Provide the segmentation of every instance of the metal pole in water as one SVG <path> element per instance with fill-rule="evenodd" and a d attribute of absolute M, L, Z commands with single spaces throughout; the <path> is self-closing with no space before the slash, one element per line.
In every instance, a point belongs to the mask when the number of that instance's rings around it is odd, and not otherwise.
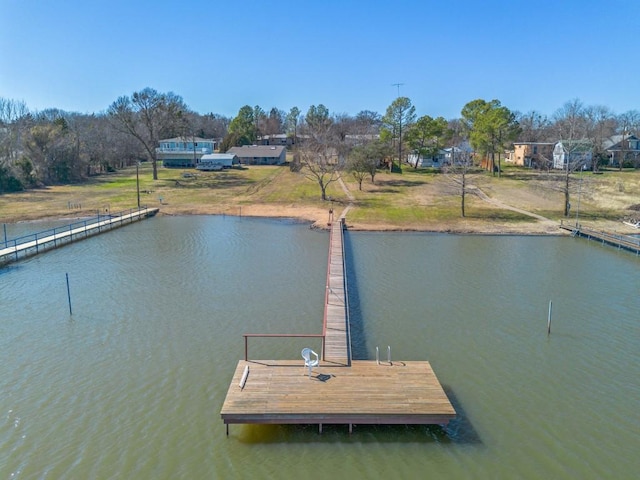
<path fill-rule="evenodd" d="M 69 309 L 70 315 L 72 315 L 72 310 L 70 294 L 69 279 L 68 273 L 66 273 L 66 280 L 68 297 Z"/>
<path fill-rule="evenodd" d="M 376 361 L 378 366 L 380 364 L 379 357 L 379 348 L 380 347 L 376 346 Z"/>
<path fill-rule="evenodd" d="M 391 364 L 392 364 L 391 359 L 391 348 L 392 347 L 388 346 L 387 353 L 388 359 L 388 363 Z"/>
<path fill-rule="evenodd" d="M 551 325 L 552 307 L 552 301 L 549 302 L 548 319 L 548 327 L 547 331 L 548 335 L 550 335 L 551 329 Z"/>
<path fill-rule="evenodd" d="M 139 177 L 139 162 L 136 162 L 136 177 L 137 197 L 137 206 L 139 210 L 140 208 L 140 196 Z M 162 199 L 161 198 L 160 203 L 162 203 Z"/>

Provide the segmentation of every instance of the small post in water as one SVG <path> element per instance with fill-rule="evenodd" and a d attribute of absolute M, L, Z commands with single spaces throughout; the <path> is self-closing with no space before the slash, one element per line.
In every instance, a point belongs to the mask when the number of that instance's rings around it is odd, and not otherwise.
<path fill-rule="evenodd" d="M 552 307 L 552 301 L 549 302 L 548 319 L 548 326 L 547 331 L 548 335 L 550 335 L 551 329 L 551 325 Z"/>
<path fill-rule="evenodd" d="M 389 345 L 387 349 L 388 362 L 390 365 L 392 364 L 391 359 L 391 348 Z"/>
<path fill-rule="evenodd" d="M 380 347 L 376 346 L 376 361 L 378 366 L 380 364 L 379 355 L 379 348 Z"/>
<path fill-rule="evenodd" d="M 72 315 L 72 310 L 70 294 L 69 279 L 68 273 L 66 273 L 66 280 L 68 297 L 69 309 L 70 315 Z"/>

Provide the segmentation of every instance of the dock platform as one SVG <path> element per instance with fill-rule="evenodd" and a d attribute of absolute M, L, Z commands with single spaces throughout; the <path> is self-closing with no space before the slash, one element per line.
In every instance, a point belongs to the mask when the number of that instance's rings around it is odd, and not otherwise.
<path fill-rule="evenodd" d="M 428 361 L 397 362 L 355 361 L 348 367 L 322 362 L 308 377 L 308 369 L 298 361 L 273 360 L 243 361 L 238 363 L 221 412 L 221 416 L 225 424 L 271 424 L 319 424 L 345 424 L 351 426 L 355 424 L 431 424 L 446 425 L 456 414 Z M 246 366 L 249 370 L 242 388 L 240 385 Z"/>
<path fill-rule="evenodd" d="M 603 244 L 615 247 L 619 249 L 626 250 L 635 253 L 636 255 L 640 255 L 640 237 L 636 237 L 614 233 L 599 231 L 580 225 L 575 226 L 561 222 L 560 228 L 571 232 L 573 236 L 583 237 L 589 240 L 597 241 Z"/>
<path fill-rule="evenodd" d="M 64 226 L 24 236 L 6 241 L 0 251 L 0 265 L 6 264 L 24 258 L 97 234 L 146 218 L 154 216 L 160 209 L 141 207 L 113 214 L 98 216 L 89 220 L 83 220 Z"/>
<path fill-rule="evenodd" d="M 245 334 L 245 358 L 238 363 L 220 413 L 229 435 L 229 424 L 318 424 L 321 433 L 323 424 L 347 424 L 351 433 L 354 424 L 430 424 L 445 425 L 457 415 L 428 361 L 390 361 L 385 362 L 352 359 L 347 283 L 346 278 L 344 240 L 344 223 L 342 219 L 331 224 L 322 334 Z M 322 337 L 323 350 L 319 364 L 312 368 L 311 375 L 303 360 L 257 360 L 249 358 L 247 339 L 260 336 L 279 337 Z"/>

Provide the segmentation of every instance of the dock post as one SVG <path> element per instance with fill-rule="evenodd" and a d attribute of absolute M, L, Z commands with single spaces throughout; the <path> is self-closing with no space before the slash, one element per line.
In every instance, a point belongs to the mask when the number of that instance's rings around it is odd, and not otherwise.
<path fill-rule="evenodd" d="M 70 315 L 72 315 L 72 310 L 70 294 L 69 280 L 68 273 L 66 273 L 66 281 L 68 297 L 69 309 Z"/>
<path fill-rule="evenodd" d="M 380 364 L 379 357 L 379 348 L 380 347 L 376 346 L 376 362 L 378 366 Z"/>
<path fill-rule="evenodd" d="M 552 301 L 549 302 L 548 317 L 548 326 L 547 331 L 548 335 L 550 335 L 551 329 L 551 325 L 552 307 Z"/>
<path fill-rule="evenodd" d="M 391 366 L 392 363 L 391 358 L 391 348 L 392 347 L 388 346 L 387 353 L 388 358 L 388 362 Z"/>

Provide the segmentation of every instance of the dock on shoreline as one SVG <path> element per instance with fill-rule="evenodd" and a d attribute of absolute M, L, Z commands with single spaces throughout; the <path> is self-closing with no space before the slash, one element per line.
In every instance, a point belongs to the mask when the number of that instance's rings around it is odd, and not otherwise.
<path fill-rule="evenodd" d="M 0 242 L 0 266 L 50 250 L 115 228 L 154 216 L 160 210 L 157 208 L 138 207 L 112 214 L 102 215 L 70 224 Z"/>
<path fill-rule="evenodd" d="M 341 220 L 331 224 L 329 253 L 322 334 L 245 334 L 245 359 L 238 362 L 220 413 L 229 435 L 229 424 L 317 424 L 321 433 L 323 424 L 348 424 L 350 434 L 354 424 L 427 424 L 445 425 L 456 417 L 456 413 L 428 361 L 391 361 L 390 354 L 386 360 L 352 360 L 344 243 L 344 224 Z M 322 337 L 322 351 L 318 362 L 309 369 L 302 358 L 295 360 L 251 360 L 248 351 L 248 337 L 270 337 Z"/>
<path fill-rule="evenodd" d="M 574 226 L 568 223 L 561 222 L 560 228 L 567 231 L 570 231 L 572 235 L 600 242 L 600 243 L 615 247 L 635 253 L 636 255 L 640 255 L 640 237 L 636 238 L 628 235 L 624 235 L 595 230 L 578 224 Z"/>

